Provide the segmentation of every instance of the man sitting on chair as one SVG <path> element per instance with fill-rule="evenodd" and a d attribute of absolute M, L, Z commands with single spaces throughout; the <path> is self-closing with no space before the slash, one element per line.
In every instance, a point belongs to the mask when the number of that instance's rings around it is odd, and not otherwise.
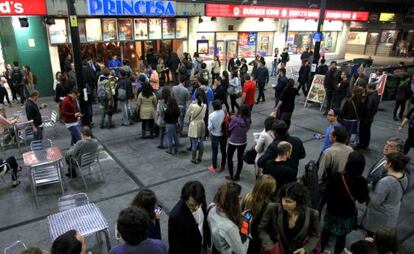
<path fill-rule="evenodd" d="M 77 177 L 76 168 L 79 163 L 80 166 L 81 161 L 81 157 L 83 154 L 90 153 L 96 153 L 99 145 L 97 140 L 93 138 L 92 137 L 92 132 L 90 128 L 86 126 L 85 126 L 81 128 L 81 130 L 82 140 L 78 141 L 75 145 L 73 149 L 71 149 L 66 153 L 65 158 L 66 162 L 69 166 L 67 175 L 66 176 L 73 178 Z"/>

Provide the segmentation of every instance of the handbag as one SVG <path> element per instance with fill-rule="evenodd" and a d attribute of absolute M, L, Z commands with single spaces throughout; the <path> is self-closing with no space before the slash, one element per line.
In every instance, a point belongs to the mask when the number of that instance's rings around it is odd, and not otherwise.
<path fill-rule="evenodd" d="M 285 250 L 283 246 L 280 242 L 278 242 L 274 244 L 271 249 L 267 250 L 266 250 L 262 247 L 260 254 L 285 254 Z"/>
<path fill-rule="evenodd" d="M 248 150 L 244 153 L 243 157 L 243 161 L 247 163 L 248 164 L 255 164 L 255 160 L 257 153 L 255 149 L 255 145 L 253 146 Z"/>

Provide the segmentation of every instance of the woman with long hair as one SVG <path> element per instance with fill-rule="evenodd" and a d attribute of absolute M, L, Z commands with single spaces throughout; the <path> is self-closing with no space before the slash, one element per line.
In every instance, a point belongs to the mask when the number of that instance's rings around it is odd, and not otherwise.
<path fill-rule="evenodd" d="M 157 206 L 157 198 L 155 194 L 152 190 L 148 189 L 143 189 L 136 195 L 130 205 L 139 208 L 141 208 L 146 211 L 150 219 L 148 226 L 148 234 L 149 232 L 148 238 L 157 239 L 161 240 L 160 219 L 160 213 L 155 211 Z"/>
<path fill-rule="evenodd" d="M 177 127 L 178 119 L 180 115 L 180 110 L 177 103 L 176 99 L 172 97 L 171 96 L 168 100 L 168 101 L 164 116 L 165 126 L 167 132 L 168 144 L 168 149 L 167 153 L 174 155 L 178 152 L 179 143 L 179 139 L 177 131 Z"/>
<path fill-rule="evenodd" d="M 404 193 L 408 187 L 408 179 L 404 172 L 407 163 L 410 161 L 410 157 L 408 157 L 402 153 L 398 152 L 385 155 L 385 162 L 384 167 L 386 171 L 386 176 L 379 180 L 369 195 L 369 200 L 365 214 L 361 224 L 363 228 L 367 230 L 367 235 L 370 236 L 374 235 L 374 232 L 380 228 L 386 227 L 391 228 L 395 227 L 397 223 L 401 205 L 402 198 Z"/>
<path fill-rule="evenodd" d="M 28 91 L 28 94 L 32 94 L 31 93 L 34 89 L 34 77 L 30 67 L 28 65 L 24 65 L 23 68 L 24 77 L 27 91 Z"/>
<path fill-rule="evenodd" d="M 161 96 L 159 100 L 158 101 L 156 111 L 157 118 L 157 122 L 156 122 L 160 129 L 160 145 L 156 147 L 163 150 L 164 148 L 164 138 L 166 131 L 166 127 L 164 119 L 164 114 L 166 110 L 168 101 L 171 96 L 171 91 L 168 89 L 162 89 Z"/>
<path fill-rule="evenodd" d="M 221 66 L 221 62 L 217 54 L 216 56 L 215 54 L 214 58 L 214 62 L 212 64 L 212 69 L 211 73 L 212 71 L 213 81 L 216 77 L 220 76 Z"/>
<path fill-rule="evenodd" d="M 351 142 L 354 144 L 358 143 L 358 140 L 356 140 L 359 120 L 360 122 L 363 111 L 363 102 L 362 104 L 364 88 L 356 86 L 352 90 L 352 96 L 347 99 L 344 104 L 341 111 L 342 124 L 347 130 L 351 138 Z"/>
<path fill-rule="evenodd" d="M 214 203 L 209 206 L 209 211 L 207 220 L 211 231 L 213 253 L 225 253 L 246 254 L 249 244 L 249 239 L 243 242 L 240 235 L 241 213 L 239 201 L 239 197 L 241 193 L 241 187 L 239 184 L 232 182 L 226 182 L 220 186 L 214 198 Z"/>
<path fill-rule="evenodd" d="M 241 105 L 237 115 L 233 117 L 229 124 L 228 128 L 230 132 L 229 142 L 228 143 L 227 155 L 229 175 L 225 178 L 229 180 L 240 181 L 240 175 L 243 165 L 243 156 L 247 143 L 247 133 L 249 129 L 251 124 L 250 113 L 250 108 L 246 105 Z M 237 149 L 237 171 L 235 175 L 233 173 L 233 155 Z"/>
<path fill-rule="evenodd" d="M 265 119 L 264 124 L 264 129 L 260 134 L 259 138 L 256 140 L 255 149 L 257 153 L 255 160 L 255 166 L 256 172 L 255 170 L 256 178 L 258 178 L 262 173 L 262 168 L 260 168 L 257 164 L 257 162 L 262 155 L 264 154 L 268 147 L 273 141 L 276 137 L 275 133 L 272 128 L 275 121 L 275 118 L 270 116 Z"/>
<path fill-rule="evenodd" d="M 192 163 L 197 164 L 201 162 L 204 150 L 203 141 L 205 134 L 205 126 L 204 119 L 207 109 L 207 105 L 204 103 L 206 95 L 202 89 L 197 89 L 196 96 L 196 101 L 190 104 L 186 114 L 189 118 L 188 137 L 190 138 L 191 142 L 192 159 L 191 160 Z"/>
<path fill-rule="evenodd" d="M 365 157 L 359 152 L 355 151 L 350 153 L 343 173 L 335 172 L 328 182 L 326 191 L 327 197 L 327 209 L 324 220 L 324 225 L 321 242 L 322 248 L 324 249 L 329 241 L 330 236 L 336 236 L 335 254 L 339 254 L 343 251 L 347 234 L 356 228 L 357 210 L 355 202 L 363 203 L 368 200 L 368 187 L 367 180 L 362 175 L 365 165 Z"/>
<path fill-rule="evenodd" d="M 234 107 L 236 107 L 238 111 L 240 107 L 238 103 L 237 104 L 237 100 L 240 96 L 241 90 L 241 85 L 240 80 L 238 76 L 237 70 L 236 70 L 232 72 L 231 80 L 229 80 L 228 93 L 230 95 L 231 107 L 231 113 L 234 114 Z M 228 74 L 225 70 L 225 72 L 223 72 L 224 79 L 228 79 Z"/>
<path fill-rule="evenodd" d="M 272 203 L 268 205 L 258 226 L 258 232 L 264 249 L 264 253 L 275 253 L 274 251 L 279 250 L 279 253 L 287 253 L 304 254 L 309 253 L 318 248 L 320 230 L 319 227 L 319 212 L 309 207 L 310 194 L 308 189 L 301 183 L 294 182 L 284 185 L 280 190 L 278 203 Z"/>
<path fill-rule="evenodd" d="M 146 82 L 142 86 L 142 92 L 139 94 L 137 102 L 137 110 L 139 110 L 140 117 L 142 121 L 142 138 L 148 138 L 147 131 L 149 131 L 150 135 L 149 137 L 152 138 L 154 137 L 154 116 L 157 103 L 157 99 L 155 94 L 153 92 L 152 88 L 150 84 Z"/>
<path fill-rule="evenodd" d="M 295 104 L 295 100 L 297 93 L 296 88 L 295 90 L 294 85 L 295 83 L 293 79 L 289 79 L 286 87 L 282 92 L 278 103 L 276 107 L 275 112 L 280 112 L 278 116 L 280 120 L 282 120 L 286 123 L 288 128 L 290 127 L 291 122 L 291 118 L 294 110 Z"/>
<path fill-rule="evenodd" d="M 257 227 L 266 209 L 268 204 L 271 202 L 271 198 L 274 193 L 276 189 L 276 180 L 272 176 L 268 175 L 261 175 L 257 180 L 251 192 L 247 193 L 244 197 L 241 203 L 241 210 L 244 211 L 248 210 L 251 211 L 253 216 L 250 229 L 252 238 L 250 242 L 247 254 L 255 254 L 260 253 L 261 247 L 262 246 L 257 229 Z"/>

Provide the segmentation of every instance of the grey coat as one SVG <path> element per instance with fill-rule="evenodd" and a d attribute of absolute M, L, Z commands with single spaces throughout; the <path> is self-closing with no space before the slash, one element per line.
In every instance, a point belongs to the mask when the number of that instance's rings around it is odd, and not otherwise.
<path fill-rule="evenodd" d="M 408 179 L 405 174 L 402 178 L 398 179 L 393 176 L 387 176 L 379 180 L 373 191 L 369 194 L 370 200 L 362 221 L 362 226 L 369 231 L 374 232 L 378 229 L 384 227 L 391 228 L 396 226 L 400 210 L 401 202 L 404 192 L 408 186 Z"/>

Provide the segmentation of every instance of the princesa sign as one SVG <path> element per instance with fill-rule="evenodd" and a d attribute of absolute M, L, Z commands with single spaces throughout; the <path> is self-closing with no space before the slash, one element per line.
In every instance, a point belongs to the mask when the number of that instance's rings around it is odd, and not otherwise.
<path fill-rule="evenodd" d="M 145 0 L 87 0 L 88 6 L 88 11 L 89 15 L 103 15 L 126 16 L 176 16 L 176 1 L 167 1 Z"/>

